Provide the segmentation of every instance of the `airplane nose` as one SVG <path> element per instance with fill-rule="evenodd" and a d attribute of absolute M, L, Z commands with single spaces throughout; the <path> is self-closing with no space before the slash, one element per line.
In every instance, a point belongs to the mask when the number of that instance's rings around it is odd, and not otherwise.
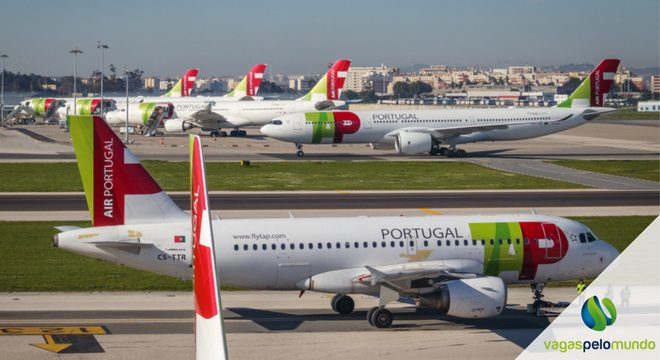
<path fill-rule="evenodd" d="M 272 135 L 272 125 L 266 125 L 262 127 L 260 131 L 265 135 L 271 137 Z"/>

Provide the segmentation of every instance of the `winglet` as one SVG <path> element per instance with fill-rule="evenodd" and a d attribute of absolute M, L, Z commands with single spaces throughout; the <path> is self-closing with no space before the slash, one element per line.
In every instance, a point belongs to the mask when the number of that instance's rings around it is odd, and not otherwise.
<path fill-rule="evenodd" d="M 217 280 L 215 250 L 209 205 L 201 138 L 197 135 L 190 135 L 190 152 L 191 166 L 190 170 L 192 223 L 193 237 L 193 276 L 195 311 L 195 343 L 196 359 L 200 360 L 215 359 L 228 359 L 220 293 Z"/>
<path fill-rule="evenodd" d="M 531 209 L 531 213 L 534 215 L 536 215 L 537 214 L 534 208 L 533 207 L 529 208 Z"/>
<path fill-rule="evenodd" d="M 224 97 L 234 97 L 241 98 L 247 96 L 255 96 L 257 93 L 267 64 L 256 64 L 251 70 L 243 80 L 228 94 Z"/>
<path fill-rule="evenodd" d="M 185 74 L 172 88 L 169 92 L 163 95 L 163 97 L 186 97 L 190 96 L 190 93 L 193 88 L 199 69 L 189 69 Z"/>

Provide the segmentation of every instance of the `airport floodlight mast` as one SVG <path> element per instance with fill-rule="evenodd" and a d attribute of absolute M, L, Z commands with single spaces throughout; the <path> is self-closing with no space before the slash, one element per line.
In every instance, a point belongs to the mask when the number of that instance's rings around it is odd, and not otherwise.
<path fill-rule="evenodd" d="M 129 75 L 127 71 L 126 72 L 126 67 L 123 67 L 123 74 L 125 77 L 126 99 L 126 127 L 125 132 L 126 136 L 125 140 L 125 144 L 129 145 L 129 91 L 128 93 L 129 85 Z"/>
<path fill-rule="evenodd" d="M 77 55 L 83 52 L 79 50 L 78 50 L 77 46 L 75 50 L 71 50 L 70 53 L 74 54 L 74 77 L 73 82 L 74 86 L 73 91 L 74 100 L 73 103 L 74 115 L 78 114 L 77 113 L 76 89 L 77 75 Z"/>
<path fill-rule="evenodd" d="M 5 54 L 0 54 L 0 58 L 2 59 L 2 74 L 1 91 L 1 95 L 0 99 L 1 109 L 0 118 L 2 121 L 1 126 L 4 128 L 5 123 L 4 118 L 5 120 L 4 104 L 5 106 L 4 99 L 4 61 L 8 56 Z"/>
<path fill-rule="evenodd" d="M 102 50 L 102 57 L 101 78 L 101 103 L 100 116 L 103 118 L 104 103 L 103 98 L 103 93 L 104 73 L 104 50 L 109 48 L 107 45 L 101 44 L 99 40 L 98 43 L 97 48 L 103 49 Z"/>

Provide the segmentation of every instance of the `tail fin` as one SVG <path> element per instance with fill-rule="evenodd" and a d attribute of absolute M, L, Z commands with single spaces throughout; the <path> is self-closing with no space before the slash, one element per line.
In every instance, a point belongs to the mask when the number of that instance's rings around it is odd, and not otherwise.
<path fill-rule="evenodd" d="M 201 140 L 200 136 L 190 134 L 190 164 L 192 225 L 193 235 L 193 275 L 195 306 L 195 343 L 196 359 L 228 359 L 220 294 L 217 280 L 215 250 L 209 204 Z"/>
<path fill-rule="evenodd" d="M 257 94 L 259 86 L 263 77 L 264 72 L 267 64 L 256 64 L 251 70 L 243 80 L 239 83 L 237 87 L 230 92 L 226 97 L 234 97 L 241 98 L 245 96 L 254 96 Z"/>
<path fill-rule="evenodd" d="M 179 221 L 188 221 L 189 216 L 178 208 L 102 118 L 97 116 L 68 116 L 70 131 L 88 205 L 94 226 L 105 226 L 144 223 L 161 223 Z"/>
<path fill-rule="evenodd" d="M 569 98 L 557 106 L 565 108 L 588 107 L 602 107 L 606 99 L 618 67 L 620 62 L 618 59 L 604 59 L 573 93 Z"/>
<path fill-rule="evenodd" d="M 163 95 L 163 97 L 188 97 L 193 87 L 199 70 L 197 69 L 189 69 L 185 74 L 174 86 L 169 92 Z"/>
<path fill-rule="evenodd" d="M 339 100 L 351 61 L 352 60 L 338 60 L 329 70 L 319 82 L 302 98 L 299 100 L 306 101 L 337 100 Z"/>

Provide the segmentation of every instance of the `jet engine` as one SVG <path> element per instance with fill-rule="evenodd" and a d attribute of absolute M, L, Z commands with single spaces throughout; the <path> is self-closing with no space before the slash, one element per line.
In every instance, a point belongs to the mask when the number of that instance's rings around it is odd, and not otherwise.
<path fill-rule="evenodd" d="M 392 143 L 376 142 L 374 143 L 370 143 L 370 145 L 371 149 L 376 150 L 391 150 L 395 149 L 395 145 Z"/>
<path fill-rule="evenodd" d="M 193 128 L 193 124 L 184 120 L 178 119 L 173 119 L 165 121 L 165 130 L 168 132 L 184 132 Z"/>
<path fill-rule="evenodd" d="M 507 289 L 501 278 L 487 276 L 478 278 L 454 280 L 442 284 L 432 292 L 422 293 L 415 300 L 418 306 L 428 307 L 441 310 L 449 315 L 464 318 L 478 318 L 495 316 L 500 314 L 506 305 L 507 297 Z"/>
<path fill-rule="evenodd" d="M 431 135 L 426 133 L 412 132 L 403 131 L 396 134 L 395 145 L 396 151 L 400 154 L 406 154 L 411 155 L 430 151 L 433 145 L 433 141 Z"/>

